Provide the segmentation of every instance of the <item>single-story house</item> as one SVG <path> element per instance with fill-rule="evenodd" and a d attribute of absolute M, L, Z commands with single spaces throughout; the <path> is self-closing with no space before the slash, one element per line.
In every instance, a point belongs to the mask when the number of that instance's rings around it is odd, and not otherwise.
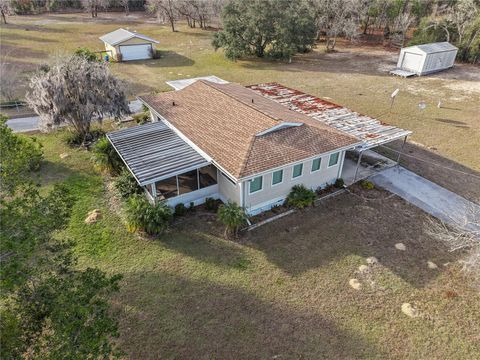
<path fill-rule="evenodd" d="M 409 134 L 410 132 L 382 124 L 377 120 L 359 115 L 357 125 L 351 111 L 343 114 L 339 105 L 328 103 L 305 94 L 288 93 L 290 89 L 274 83 L 246 87 L 233 83 L 216 83 L 204 80 L 198 80 L 180 90 L 138 97 L 151 111 L 152 123 L 111 132 L 107 137 L 152 202 L 164 200 L 171 206 L 181 203 L 186 205 L 203 203 L 207 197 L 235 202 L 245 208 L 249 214 L 257 214 L 283 202 L 294 185 L 301 183 L 312 190 L 335 182 L 341 176 L 346 150 L 365 149 Z M 313 114 L 304 110 L 315 109 L 316 104 L 347 120 L 350 130 L 333 125 L 311 115 L 320 115 L 320 108 Z M 297 110 L 284 105 L 280 94 L 305 102 Z"/>
<path fill-rule="evenodd" d="M 458 50 L 458 48 L 447 42 L 439 42 L 433 43 L 412 46 L 401 49 L 397 64 L 397 69 L 391 72 L 393 73 L 399 70 L 415 75 L 421 76 L 440 71 L 453 67 Z"/>
<path fill-rule="evenodd" d="M 159 42 L 145 35 L 132 31 L 121 28 L 100 37 L 99 39 L 104 42 L 106 51 L 110 53 L 113 58 L 119 61 L 124 61 L 148 59 L 153 58 L 155 50 L 155 44 L 158 44 Z"/>

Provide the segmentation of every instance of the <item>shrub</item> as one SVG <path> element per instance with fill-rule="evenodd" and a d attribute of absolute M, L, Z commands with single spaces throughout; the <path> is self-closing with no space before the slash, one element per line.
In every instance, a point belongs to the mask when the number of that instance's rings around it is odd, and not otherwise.
<path fill-rule="evenodd" d="M 247 217 L 245 212 L 243 208 L 233 202 L 228 202 L 227 204 L 223 204 L 219 207 L 218 212 L 218 220 L 226 226 L 225 231 L 225 236 L 228 236 L 229 233 L 233 233 L 235 237 L 238 235 L 238 231 L 239 227 L 246 223 Z"/>
<path fill-rule="evenodd" d="M 124 168 L 123 162 L 116 151 L 107 138 L 104 136 L 98 140 L 95 144 L 93 148 L 93 154 L 92 158 L 97 167 L 108 172 L 113 175 L 121 173 Z"/>
<path fill-rule="evenodd" d="M 301 209 L 308 206 L 312 205 L 316 197 L 315 192 L 307 188 L 303 185 L 294 185 L 287 198 L 287 204 L 296 208 Z"/>
<path fill-rule="evenodd" d="M 128 199 L 126 203 L 127 225 L 127 229 L 132 232 L 142 230 L 151 235 L 159 234 L 168 228 L 169 224 L 172 219 L 172 209 L 167 206 L 165 202 L 160 202 L 156 204 L 151 204 L 143 195 L 134 195 Z"/>
<path fill-rule="evenodd" d="M 344 187 L 345 184 L 343 179 L 342 178 L 338 178 L 335 182 L 335 187 L 340 188 Z"/>
<path fill-rule="evenodd" d="M 143 191 L 142 187 L 139 186 L 136 180 L 132 174 L 127 169 L 123 169 L 118 177 L 114 180 L 114 185 L 116 189 L 119 193 L 122 198 L 126 199 L 133 195 L 137 194 L 141 194 Z"/>
<path fill-rule="evenodd" d="M 366 190 L 371 190 L 375 188 L 374 184 L 370 181 L 366 180 L 362 180 L 360 184 L 363 189 Z"/>
<path fill-rule="evenodd" d="M 186 214 L 187 210 L 187 209 L 183 203 L 180 203 L 175 206 L 174 216 L 184 216 Z"/>
<path fill-rule="evenodd" d="M 208 197 L 205 201 L 205 206 L 206 210 L 211 211 L 215 211 L 215 213 L 218 209 L 218 203 L 214 198 Z"/>
<path fill-rule="evenodd" d="M 194 202 L 190 202 L 189 206 L 188 211 L 193 212 L 195 212 L 195 206 Z"/>
<path fill-rule="evenodd" d="M 65 134 L 64 140 L 67 144 L 68 145 L 72 147 L 89 145 L 90 144 L 98 139 L 102 138 L 105 134 L 104 130 L 98 129 L 93 129 L 85 137 L 77 132 L 69 132 Z"/>
<path fill-rule="evenodd" d="M 75 55 L 84 57 L 86 59 L 89 61 L 99 61 L 99 57 L 98 54 L 85 47 L 78 47 L 74 52 Z"/>
<path fill-rule="evenodd" d="M 143 113 L 139 113 L 132 116 L 132 118 L 137 124 L 141 125 L 149 122 L 150 120 L 150 116 L 148 112 L 141 112 Z"/>

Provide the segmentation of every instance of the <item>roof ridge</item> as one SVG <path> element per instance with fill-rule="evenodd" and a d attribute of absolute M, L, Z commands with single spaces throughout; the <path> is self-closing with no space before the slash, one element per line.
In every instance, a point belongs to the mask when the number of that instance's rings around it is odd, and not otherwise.
<path fill-rule="evenodd" d="M 238 102 L 249 107 L 254 110 L 276 121 L 281 121 L 281 119 L 280 118 L 276 118 L 269 114 L 261 110 L 247 102 L 243 101 L 228 93 L 220 89 L 213 85 L 213 83 L 206 80 L 201 79 L 197 81 L 199 81 L 212 88 L 216 90 Z M 263 97 L 252 90 L 246 87 L 239 84 L 238 85 L 250 91 L 255 95 L 261 98 Z M 232 83 L 228 84 L 214 84 L 217 85 L 226 85 L 237 84 L 235 83 Z"/>

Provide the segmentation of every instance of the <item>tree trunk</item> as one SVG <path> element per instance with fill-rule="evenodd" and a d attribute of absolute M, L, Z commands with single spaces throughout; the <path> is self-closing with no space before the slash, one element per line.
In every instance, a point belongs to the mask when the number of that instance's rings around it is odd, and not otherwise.
<path fill-rule="evenodd" d="M 365 26 L 363 32 L 364 35 L 368 34 L 367 33 L 368 28 L 369 24 L 370 17 L 368 15 L 365 23 Z"/>
<path fill-rule="evenodd" d="M 4 24 L 7 24 L 6 16 L 4 10 L 1 10 L 1 14 Z"/>
<path fill-rule="evenodd" d="M 125 4 L 125 15 L 128 16 L 129 14 L 129 9 L 128 0 Z"/>
<path fill-rule="evenodd" d="M 169 17 L 170 22 L 171 26 L 172 32 L 175 32 L 175 22 L 173 17 Z"/>

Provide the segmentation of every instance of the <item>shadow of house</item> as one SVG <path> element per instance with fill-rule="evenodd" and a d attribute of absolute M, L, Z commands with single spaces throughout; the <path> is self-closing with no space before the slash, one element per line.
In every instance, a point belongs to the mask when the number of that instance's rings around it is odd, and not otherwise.
<path fill-rule="evenodd" d="M 194 281 L 165 273 L 133 274 L 125 276 L 122 285 L 122 292 L 114 300 L 116 307 L 122 309 L 120 317 L 120 347 L 127 353 L 129 358 L 144 359 L 169 358 L 190 359 L 271 359 L 277 356 L 282 359 L 320 359 L 324 358 L 350 359 L 383 357 L 374 346 L 357 334 L 340 328 L 330 320 L 315 311 L 302 311 L 263 300 L 254 294 L 230 286 L 220 285 L 205 281 Z M 137 293 L 148 294 L 148 297 L 139 297 Z"/>
<path fill-rule="evenodd" d="M 366 264 L 365 259 L 369 257 L 376 257 L 380 264 L 413 286 L 420 288 L 426 285 L 440 273 L 427 268 L 427 261 L 432 261 L 440 265 L 455 258 L 436 240 L 428 237 L 425 233 L 424 228 L 427 214 L 395 196 L 391 197 L 388 192 L 381 190 L 373 190 L 380 194 L 380 198 L 370 201 L 363 200 L 359 195 L 344 194 L 325 201 L 317 208 L 305 210 L 263 226 L 251 232 L 249 239 L 250 246 L 265 253 L 268 259 L 281 269 L 292 276 L 298 276 L 312 269 L 321 268 L 350 255 L 356 255 L 364 258 L 356 266 Z M 406 244 L 407 251 L 400 251 L 394 248 L 396 243 Z"/>

